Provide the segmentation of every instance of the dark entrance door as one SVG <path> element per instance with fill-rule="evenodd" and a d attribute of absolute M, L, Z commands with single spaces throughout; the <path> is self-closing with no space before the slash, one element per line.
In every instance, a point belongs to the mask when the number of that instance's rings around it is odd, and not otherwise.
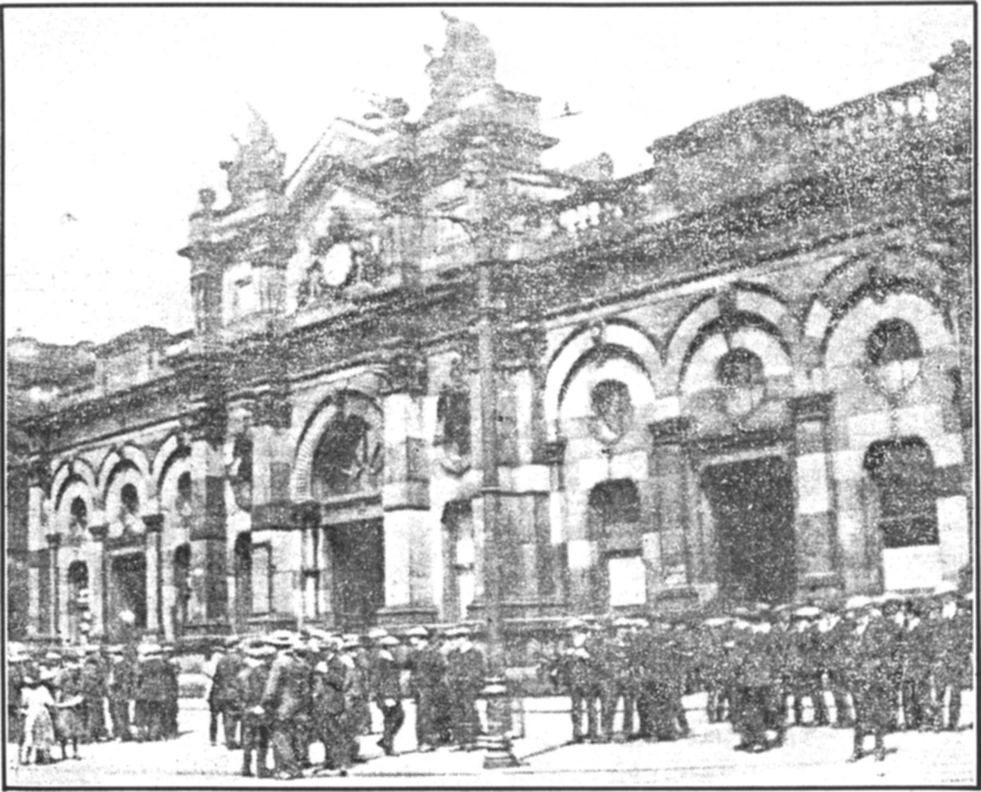
<path fill-rule="evenodd" d="M 147 580 L 145 555 L 141 552 L 115 556 L 112 560 L 110 570 L 110 583 L 111 611 L 117 622 L 125 611 L 133 614 L 131 626 L 137 632 L 147 629 Z"/>
<path fill-rule="evenodd" d="M 716 527 L 717 567 L 721 594 L 729 599 L 773 602 L 787 602 L 793 597 L 796 580 L 794 517 L 794 491 L 790 468 L 783 459 L 775 457 L 759 459 L 708 467 L 703 473 L 702 482 L 712 507 Z"/>
<path fill-rule="evenodd" d="M 333 602 L 338 624 L 343 630 L 360 630 L 375 623 L 377 611 L 384 606 L 384 554 L 383 525 L 381 520 L 373 520 L 334 525 L 329 530 L 331 556 L 333 560 Z"/>

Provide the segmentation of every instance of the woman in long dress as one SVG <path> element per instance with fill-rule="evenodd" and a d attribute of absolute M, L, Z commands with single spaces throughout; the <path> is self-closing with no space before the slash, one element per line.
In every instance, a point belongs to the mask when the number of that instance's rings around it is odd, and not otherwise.
<path fill-rule="evenodd" d="M 25 677 L 22 692 L 22 702 L 25 716 L 23 733 L 19 753 L 19 759 L 22 764 L 29 764 L 32 759 L 38 764 L 51 762 L 51 753 L 55 738 L 54 727 L 51 712 L 55 704 L 53 696 L 48 684 L 54 677 L 49 671 L 42 671 L 39 677 Z"/>

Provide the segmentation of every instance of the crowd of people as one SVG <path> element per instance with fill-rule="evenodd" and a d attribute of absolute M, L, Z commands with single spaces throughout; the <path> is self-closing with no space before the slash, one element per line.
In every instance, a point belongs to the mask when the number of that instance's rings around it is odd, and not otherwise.
<path fill-rule="evenodd" d="M 211 714 L 209 737 L 215 744 L 220 723 L 228 749 L 242 749 L 242 774 L 292 779 L 311 769 L 311 744 L 322 743 L 324 762 L 316 771 L 334 771 L 343 776 L 355 762 L 362 761 L 359 737 L 371 732 L 371 703 L 381 712 L 382 730 L 378 744 L 387 756 L 394 754 L 394 740 L 404 722 L 402 671 L 409 671 L 408 693 L 416 705 L 415 730 L 419 751 L 430 751 L 447 744 L 461 750 L 474 750 L 481 728 L 476 704 L 484 682 L 484 655 L 472 639 L 470 628 L 459 626 L 439 633 L 417 626 L 399 637 L 377 627 L 364 636 L 331 634 L 314 628 L 298 633 L 280 631 L 262 638 L 230 639 L 225 651 L 214 661 L 209 703 Z M 270 750 L 274 768 L 267 766 Z"/>
<path fill-rule="evenodd" d="M 21 644 L 8 644 L 8 724 L 10 741 L 18 743 L 19 762 L 43 764 L 52 761 L 54 746 L 60 745 L 63 760 L 67 758 L 70 743 L 74 759 L 79 758 L 79 744 L 116 740 L 137 741 L 168 739 L 176 736 L 179 704 L 179 666 L 173 655 L 173 648 L 146 643 L 141 645 L 89 645 L 31 653 Z"/>
<path fill-rule="evenodd" d="M 757 752 L 781 746 L 789 725 L 829 726 L 854 729 L 853 761 L 865 755 L 866 736 L 874 736 L 874 757 L 885 758 L 884 735 L 895 729 L 959 729 L 962 690 L 973 686 L 973 597 L 944 586 L 928 597 L 856 596 L 841 604 L 739 607 L 724 615 L 570 620 L 557 639 L 540 646 L 539 679 L 571 699 L 572 742 L 641 739 L 656 741 L 682 739 L 692 732 L 682 697 L 703 690 L 709 723 L 730 722 L 739 739 L 736 749 Z M 361 737 L 371 733 L 372 704 L 381 716 L 380 748 L 389 756 L 406 717 L 402 699 L 407 695 L 416 703 L 415 735 L 419 751 L 476 749 L 482 731 L 477 705 L 485 680 L 485 657 L 467 626 L 441 630 L 415 627 L 396 635 L 378 627 L 363 635 L 342 635 L 313 628 L 226 640 L 207 661 L 210 742 L 216 745 L 220 728 L 226 748 L 242 752 L 241 775 L 288 779 L 324 771 L 344 775 L 361 757 Z M 77 758 L 79 741 L 166 739 L 177 735 L 178 667 L 169 647 L 145 644 L 48 652 L 37 658 L 15 644 L 9 656 L 8 715 L 21 762 L 49 762 L 54 744 L 60 743 L 64 759 L 70 742 Z M 323 762 L 314 767 L 312 745 L 323 745 Z"/>
<path fill-rule="evenodd" d="M 572 741 L 642 738 L 657 741 L 684 738 L 691 731 L 681 697 L 697 690 L 706 691 L 708 722 L 729 721 L 740 739 L 735 749 L 756 752 L 782 746 L 788 725 L 831 726 L 854 729 L 852 761 L 865 757 L 866 736 L 873 736 L 876 760 L 885 758 L 884 735 L 896 729 L 935 730 L 960 728 L 962 690 L 973 686 L 973 593 L 961 597 L 953 586 L 942 586 L 930 596 L 907 598 L 891 592 L 876 598 L 855 596 L 840 604 L 739 608 L 728 614 L 708 618 L 575 620 L 568 625 L 570 644 L 544 661 L 542 671 L 571 696 Z M 621 731 L 614 735 L 614 722 L 620 712 Z"/>

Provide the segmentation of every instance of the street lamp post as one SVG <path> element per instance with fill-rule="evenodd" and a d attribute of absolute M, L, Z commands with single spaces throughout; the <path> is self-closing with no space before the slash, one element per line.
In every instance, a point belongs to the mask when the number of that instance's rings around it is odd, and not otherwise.
<path fill-rule="evenodd" d="M 480 388 L 482 492 L 484 539 L 484 593 L 486 612 L 487 673 L 483 694 L 487 703 L 488 734 L 484 768 L 491 769 L 516 766 L 518 762 L 513 754 L 508 731 L 510 700 L 505 674 L 499 519 L 500 486 L 498 469 L 497 392 L 495 343 L 497 312 L 493 297 L 492 279 L 499 246 L 500 201 L 497 194 L 501 187 L 497 180 L 490 177 L 489 168 L 481 153 L 487 146 L 487 140 L 478 138 L 472 142 L 469 160 L 465 166 L 468 187 L 476 190 L 478 219 L 476 235 L 478 281 L 477 305 L 478 364 Z"/>

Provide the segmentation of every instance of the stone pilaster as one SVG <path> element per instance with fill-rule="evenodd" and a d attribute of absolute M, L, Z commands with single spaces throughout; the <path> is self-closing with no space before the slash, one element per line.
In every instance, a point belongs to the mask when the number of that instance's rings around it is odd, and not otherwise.
<path fill-rule="evenodd" d="M 159 513 L 153 513 L 142 516 L 146 531 L 147 631 L 163 637 L 165 621 L 163 602 L 163 572 L 164 560 L 162 552 L 162 541 L 163 515 Z"/>
<path fill-rule="evenodd" d="M 225 486 L 224 463 L 220 448 L 199 433 L 191 441 L 190 467 L 192 487 L 192 517 L 190 526 L 192 595 L 189 605 L 189 621 L 186 631 L 193 633 L 223 632 L 227 629 L 228 605 L 226 572 L 227 512 L 225 500 Z"/>
<path fill-rule="evenodd" d="M 60 533 L 54 532 L 46 535 L 49 552 L 49 562 L 48 573 L 50 577 L 50 587 L 51 595 L 50 612 L 51 616 L 47 631 L 58 637 L 67 634 L 66 626 L 61 623 L 66 616 L 64 605 L 66 598 L 61 590 L 62 584 L 59 562 L 59 553 L 63 538 Z"/>
<path fill-rule="evenodd" d="M 429 473 L 423 419 L 423 398 L 427 389 L 425 359 L 416 351 L 399 351 L 389 361 L 386 373 L 387 385 L 382 395 L 384 418 L 385 470 L 382 498 L 384 529 L 385 606 L 378 615 L 380 622 L 394 624 L 435 620 L 437 613 L 433 575 L 434 559 L 431 537 L 432 517 L 429 508 Z"/>
<path fill-rule="evenodd" d="M 833 440 L 830 424 L 833 394 L 818 393 L 792 399 L 790 403 L 794 425 L 795 478 L 797 497 L 795 521 L 798 577 L 797 586 L 801 593 L 828 593 L 842 586 L 841 557 L 837 533 L 837 501 L 833 467 Z"/>
<path fill-rule="evenodd" d="M 643 536 L 642 549 L 648 576 L 648 598 L 654 600 L 689 595 L 691 582 L 688 540 L 690 517 L 689 466 L 684 449 L 688 427 L 687 419 L 679 417 L 667 419 L 651 424 L 652 446 L 650 465 L 649 489 L 642 498 L 642 502 L 650 502 L 653 508 L 653 522 Z"/>

